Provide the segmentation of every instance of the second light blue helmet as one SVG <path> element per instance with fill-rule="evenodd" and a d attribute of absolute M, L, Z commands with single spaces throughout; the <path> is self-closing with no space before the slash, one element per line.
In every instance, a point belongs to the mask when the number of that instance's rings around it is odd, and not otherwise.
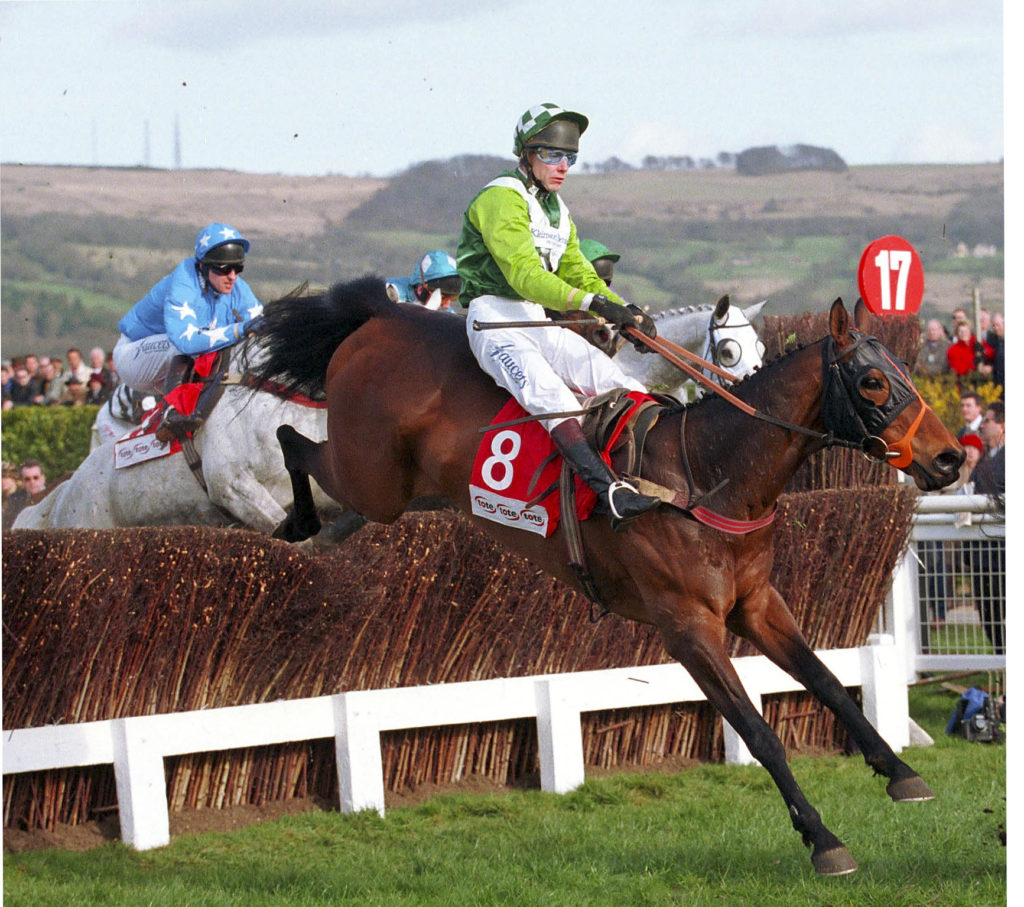
<path fill-rule="evenodd" d="M 395 277 L 386 279 L 386 286 L 389 297 L 396 302 L 418 302 L 426 304 L 435 290 L 439 290 L 442 296 L 458 296 L 461 291 L 462 281 L 458 274 L 455 259 L 451 254 L 443 250 L 433 250 L 424 254 L 417 262 L 410 277 Z"/>
<path fill-rule="evenodd" d="M 455 259 L 451 254 L 443 250 L 433 250 L 424 254 L 419 260 L 413 272 L 412 277 L 414 284 L 427 284 L 433 289 L 440 286 L 443 292 L 446 289 L 444 283 L 453 279 L 459 282 L 457 291 L 461 289 L 461 280 L 458 275 Z"/>

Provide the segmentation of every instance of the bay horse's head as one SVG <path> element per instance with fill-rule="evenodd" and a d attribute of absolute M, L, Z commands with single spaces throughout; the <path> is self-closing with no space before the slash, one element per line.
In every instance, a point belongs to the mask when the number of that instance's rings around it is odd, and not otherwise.
<path fill-rule="evenodd" d="M 910 475 L 921 490 L 930 491 L 945 487 L 959 478 L 959 468 L 965 456 L 961 447 L 923 399 L 912 382 L 907 371 L 877 339 L 866 333 L 870 318 L 867 307 L 859 300 L 855 309 L 856 330 L 851 328 L 847 312 L 841 300 L 836 299 L 830 312 L 830 335 L 825 338 L 823 349 L 824 390 L 823 409 L 826 430 L 839 440 L 860 448 L 867 456 L 884 461 Z"/>

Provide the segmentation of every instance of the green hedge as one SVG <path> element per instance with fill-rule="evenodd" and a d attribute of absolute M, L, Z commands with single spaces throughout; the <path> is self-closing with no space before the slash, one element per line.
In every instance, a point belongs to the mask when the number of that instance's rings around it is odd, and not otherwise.
<path fill-rule="evenodd" d="M 4 411 L 0 422 L 3 460 L 17 464 L 26 459 L 37 459 L 42 465 L 49 481 L 76 469 L 89 452 L 91 427 L 98 410 L 98 406 L 54 407 L 26 406 Z"/>

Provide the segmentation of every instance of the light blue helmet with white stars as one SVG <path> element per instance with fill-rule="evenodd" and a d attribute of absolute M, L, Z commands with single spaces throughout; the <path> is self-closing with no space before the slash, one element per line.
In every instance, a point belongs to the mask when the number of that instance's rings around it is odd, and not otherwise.
<path fill-rule="evenodd" d="M 434 285 L 435 281 L 440 281 L 445 278 L 457 277 L 458 273 L 454 257 L 445 250 L 433 250 L 428 252 L 419 259 L 412 274 L 412 280 L 421 283 Z"/>
<path fill-rule="evenodd" d="M 230 264 L 241 264 L 250 247 L 250 242 L 239 234 L 232 226 L 222 223 L 212 223 L 198 232 L 195 247 L 195 257 L 198 262 L 205 264 L 223 265 Z"/>

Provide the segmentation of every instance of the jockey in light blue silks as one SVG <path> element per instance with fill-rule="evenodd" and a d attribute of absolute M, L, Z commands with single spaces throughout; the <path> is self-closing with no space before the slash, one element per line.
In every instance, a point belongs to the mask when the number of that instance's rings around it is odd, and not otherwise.
<path fill-rule="evenodd" d="M 411 277 L 394 277 L 385 279 L 388 297 L 395 302 L 418 303 L 432 310 L 451 311 L 451 305 L 459 297 L 462 287 L 462 281 L 458 274 L 455 259 L 445 250 L 433 250 L 426 253 L 418 260 Z"/>
<path fill-rule="evenodd" d="M 251 243 L 228 224 L 213 223 L 198 232 L 194 257 L 185 258 L 172 272 L 157 283 L 118 323 L 121 335 L 113 351 L 114 364 L 122 381 L 137 392 L 162 394 L 181 383 L 194 356 L 232 346 L 253 330 L 262 312 L 262 306 L 246 282 L 240 276 Z M 196 425 L 171 408 L 165 416 L 165 423 L 181 430 L 192 430 Z"/>
<path fill-rule="evenodd" d="M 546 311 L 588 310 L 616 327 L 633 326 L 652 337 L 656 334 L 653 319 L 612 292 L 581 252 L 575 226 L 558 191 L 578 153 L 580 136 L 589 125 L 586 116 L 549 103 L 529 108 L 515 124 L 513 152 L 518 159 L 518 168 L 498 175 L 473 198 L 464 216 L 457 254 L 458 272 L 463 279 L 462 304 L 468 307 L 467 330 L 471 347 L 482 368 L 531 414 L 571 412 L 580 408 L 574 392 L 591 397 L 619 388 L 647 392 L 641 383 L 625 375 L 613 360 L 573 331 L 552 327 L 473 330 L 474 322 L 546 321 Z M 544 420 L 555 444 L 574 470 L 595 492 L 616 523 L 634 518 L 657 506 L 659 501 L 618 479 L 585 438 L 577 416 Z"/>

